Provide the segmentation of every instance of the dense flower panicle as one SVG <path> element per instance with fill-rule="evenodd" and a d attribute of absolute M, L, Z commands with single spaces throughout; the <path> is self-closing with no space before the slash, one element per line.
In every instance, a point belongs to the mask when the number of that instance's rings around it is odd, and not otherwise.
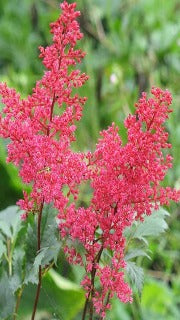
<path fill-rule="evenodd" d="M 76 129 L 75 122 L 80 120 L 83 106 L 87 98 L 72 93 L 73 88 L 82 86 L 88 77 L 83 73 L 78 70 L 72 70 L 71 66 L 75 67 L 76 63 L 80 63 L 85 54 L 83 51 L 74 49 L 76 44 L 82 37 L 76 18 L 80 15 L 80 11 L 75 11 L 76 4 L 68 4 L 66 1 L 61 4 L 62 13 L 56 22 L 51 24 L 51 32 L 53 35 L 53 44 L 46 48 L 40 47 L 40 57 L 43 58 L 43 63 L 47 69 L 44 74 L 41 80 L 37 82 L 32 94 L 25 99 L 20 100 L 20 95 L 13 89 L 8 88 L 6 84 L 0 84 L 0 93 L 2 97 L 2 102 L 5 106 L 0 119 L 0 135 L 5 138 L 10 138 L 11 142 L 8 147 L 8 156 L 7 161 L 12 162 L 16 165 L 20 165 L 20 175 L 24 183 L 33 183 L 32 191 L 30 197 L 26 195 L 24 199 L 19 201 L 20 207 L 28 212 L 37 209 L 42 201 L 48 203 L 52 201 L 57 208 L 62 210 L 68 201 L 68 196 L 63 194 L 62 189 L 65 184 L 69 187 L 69 196 L 72 192 L 76 197 L 76 184 L 80 182 L 86 169 L 82 153 L 71 152 L 70 145 L 75 139 L 74 133 Z M 55 108 L 59 108 L 59 112 L 54 113 Z"/>
<path fill-rule="evenodd" d="M 73 89 L 82 86 L 87 79 L 86 75 L 73 68 L 81 61 L 85 54 L 79 49 L 75 49 L 76 42 L 83 37 L 76 20 L 80 13 L 75 11 L 76 3 L 69 4 L 65 1 L 61 5 L 62 13 L 56 22 L 51 24 L 51 32 L 53 36 L 53 44 L 46 48 L 40 47 L 40 55 L 46 70 L 41 80 L 37 82 L 33 91 L 26 99 L 20 99 L 20 95 L 13 89 L 8 88 L 6 84 L 0 84 L 0 93 L 2 97 L 2 102 L 5 106 L 0 117 L 0 135 L 5 138 L 10 138 L 7 161 L 11 162 L 20 167 L 20 175 L 24 183 L 32 183 L 32 190 L 29 196 L 25 191 L 23 199 L 19 200 L 20 207 L 24 210 L 23 219 L 31 212 L 37 212 L 43 203 L 52 203 L 58 211 L 59 227 L 62 239 L 69 238 L 64 250 L 70 263 L 77 264 L 84 266 L 86 273 L 82 283 L 86 293 L 87 302 L 92 303 L 97 312 L 105 319 L 106 310 L 110 308 L 110 300 L 115 294 L 124 303 L 132 301 L 132 291 L 124 279 L 126 240 L 123 231 L 136 220 L 143 220 L 144 214 L 150 215 L 153 209 L 158 209 L 159 205 L 168 204 L 170 200 L 179 201 L 180 193 L 168 187 L 164 188 L 160 185 L 172 163 L 172 158 L 169 154 L 165 155 L 164 150 L 171 147 L 168 141 L 168 135 L 163 124 L 171 111 L 170 106 L 172 98 L 169 92 L 156 88 L 151 89 L 153 97 L 148 99 L 144 92 L 136 106 L 135 115 L 129 115 L 125 122 L 127 130 L 127 142 L 124 146 L 118 132 L 118 127 L 114 124 L 100 133 L 101 137 L 93 153 L 76 153 L 71 150 L 71 144 L 75 139 L 76 121 L 80 121 L 86 98 L 73 94 Z M 78 187 L 82 181 L 90 181 L 92 192 L 92 197 L 88 207 L 78 207 Z M 81 244 L 80 253 L 75 243 Z M 73 194 L 74 201 L 69 200 Z"/>
<path fill-rule="evenodd" d="M 82 284 L 87 292 L 87 298 L 92 297 L 96 311 L 105 317 L 105 311 L 110 307 L 109 302 L 115 293 L 122 302 L 132 301 L 131 290 L 124 280 L 124 274 L 123 270 L 126 266 L 124 259 L 126 245 L 126 241 L 124 235 L 124 231 L 127 226 L 131 226 L 134 221 L 138 219 L 143 220 L 144 214 L 150 215 L 153 209 L 158 209 L 160 205 L 168 205 L 170 200 L 178 201 L 180 197 L 180 192 L 168 187 L 164 188 L 159 184 L 164 178 L 167 171 L 172 165 L 172 156 L 163 154 L 163 149 L 172 147 L 167 141 L 168 135 L 163 125 L 169 114 L 172 110 L 169 108 L 172 99 L 170 93 L 154 87 L 152 91 L 154 98 L 147 99 L 146 94 L 142 93 L 142 97 L 136 105 L 136 110 L 135 115 L 129 115 L 125 121 L 125 125 L 127 129 L 127 143 L 123 145 L 118 132 L 118 127 L 113 124 L 108 129 L 101 132 L 101 138 L 97 144 L 95 152 L 87 154 L 89 175 L 93 192 L 91 202 L 88 208 L 76 208 L 74 204 L 69 207 L 65 213 L 59 214 L 60 222 L 60 226 L 62 237 L 71 235 L 70 236 L 73 241 L 78 239 L 83 245 L 86 251 L 86 260 L 84 264 L 87 274 Z M 94 273 L 99 280 L 101 290 L 96 289 L 93 277 Z M 102 267 L 102 260 L 107 261 L 108 251 L 111 250 L 112 257 Z M 72 257 L 69 250 L 69 258 L 72 262 Z M 74 263 L 78 263 L 75 259 Z"/>

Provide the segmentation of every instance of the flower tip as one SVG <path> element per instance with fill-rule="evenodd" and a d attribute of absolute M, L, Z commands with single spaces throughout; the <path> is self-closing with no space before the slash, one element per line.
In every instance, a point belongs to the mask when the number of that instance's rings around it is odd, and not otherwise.
<path fill-rule="evenodd" d="M 22 213 L 20 217 L 22 221 L 25 221 L 27 218 L 27 213 L 23 213 L 23 215 Z"/>
<path fill-rule="evenodd" d="M 70 4 L 69 5 L 67 1 L 62 1 L 64 2 L 60 4 L 60 8 L 63 10 L 66 10 L 72 8 L 70 9 L 75 9 L 77 4 L 76 3 L 76 2 Z"/>

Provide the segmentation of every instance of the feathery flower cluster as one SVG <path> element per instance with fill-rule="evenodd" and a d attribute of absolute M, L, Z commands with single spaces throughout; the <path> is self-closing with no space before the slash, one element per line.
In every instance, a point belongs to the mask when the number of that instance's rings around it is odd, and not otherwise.
<path fill-rule="evenodd" d="M 76 129 L 75 122 L 80 120 L 82 115 L 82 108 L 85 103 L 86 98 L 73 94 L 73 89 L 82 86 L 88 77 L 77 69 L 71 70 L 84 57 L 85 53 L 80 50 L 75 49 L 76 42 L 81 39 L 83 35 L 80 31 L 76 18 L 80 15 L 80 11 L 75 11 L 76 4 L 69 4 L 65 1 L 61 6 L 62 10 L 62 14 L 56 22 L 51 24 L 51 32 L 53 35 L 53 44 L 46 48 L 40 47 L 40 55 L 47 70 L 44 74 L 41 80 L 37 82 L 32 94 L 22 101 L 15 90 L 8 88 L 6 84 L 0 84 L 0 94 L 2 97 L 2 101 L 5 106 L 0 117 L 0 135 L 5 138 L 10 138 L 11 142 L 8 146 L 8 156 L 7 161 L 12 162 L 17 166 L 20 166 L 20 175 L 24 183 L 32 183 L 32 191 L 30 195 L 24 194 L 24 199 L 19 201 L 20 208 L 26 211 L 23 219 L 31 212 L 35 212 L 39 210 L 41 203 L 48 203 L 53 202 L 55 207 L 59 210 L 62 210 L 68 201 L 68 196 L 63 194 L 62 190 L 64 185 L 68 186 L 68 195 L 73 194 L 76 198 L 76 184 L 80 182 L 83 176 L 85 169 L 85 164 L 83 161 L 83 154 L 72 152 L 70 148 L 71 142 L 75 140 L 74 132 Z"/>
<path fill-rule="evenodd" d="M 58 211 L 59 225 L 61 237 L 68 240 L 65 251 L 70 262 L 79 264 L 85 267 L 86 273 L 82 284 L 86 292 L 86 308 L 88 304 L 104 319 L 106 311 L 110 306 L 110 300 L 115 294 L 123 302 L 132 302 L 132 292 L 124 278 L 124 270 L 126 266 L 124 259 L 126 243 L 124 232 L 125 228 L 132 225 L 135 220 L 143 220 L 143 214 L 150 215 L 153 209 L 157 209 L 159 205 L 168 204 L 170 200 L 178 201 L 180 194 L 169 187 L 165 188 L 161 187 L 160 183 L 164 178 L 167 171 L 172 165 L 172 159 L 170 155 L 164 155 L 163 149 L 172 147 L 167 141 L 168 135 L 163 125 L 170 112 L 171 96 L 169 92 L 156 88 L 152 89 L 153 98 L 147 99 L 145 92 L 136 106 L 135 115 L 130 115 L 125 121 L 128 137 L 126 145 L 123 145 L 116 124 L 101 132 L 101 137 L 94 153 L 76 153 L 71 150 L 71 144 L 75 139 L 74 133 L 76 129 L 75 123 L 81 119 L 82 111 L 86 99 L 73 94 L 73 88 L 81 87 L 88 78 L 85 74 L 72 68 L 85 56 L 84 52 L 75 49 L 76 42 L 82 38 L 76 18 L 81 14 L 75 10 L 76 4 L 69 4 L 65 1 L 61 5 L 62 13 L 56 22 L 51 24 L 51 32 L 53 36 L 53 44 L 46 48 L 40 47 L 40 55 L 47 70 L 41 80 L 37 82 L 32 94 L 22 101 L 15 90 L 8 88 L 6 84 L 0 84 L 0 93 L 5 106 L 0 117 L 0 135 L 5 138 L 10 138 L 11 142 L 8 147 L 8 161 L 20 167 L 20 175 L 24 183 L 32 183 L 32 190 L 29 196 L 24 192 L 24 199 L 19 201 L 20 208 L 25 211 L 24 220 L 29 213 L 38 212 L 44 203 L 52 203 Z M 82 181 L 89 181 L 92 189 L 92 200 L 87 208 L 77 206 L 78 188 Z M 77 240 L 84 248 L 83 253 L 79 252 L 75 245 Z M 74 195 L 74 201 L 69 203 L 69 195 Z M 68 194 L 62 193 L 65 185 Z"/>
<path fill-rule="evenodd" d="M 65 248 L 71 262 L 84 265 L 86 272 L 86 276 L 83 281 L 82 284 L 87 292 L 87 302 L 92 301 L 98 313 L 105 317 L 105 312 L 110 306 L 109 302 L 115 293 L 122 302 L 132 301 L 131 290 L 124 281 L 124 274 L 123 270 L 126 266 L 124 259 L 126 243 L 123 233 L 126 227 L 131 226 L 134 221 L 139 219 L 142 220 L 144 214 L 150 215 L 153 209 L 158 209 L 160 205 L 168 205 L 170 200 L 178 201 L 180 197 L 180 193 L 175 190 L 168 187 L 164 188 L 160 185 L 167 171 L 172 165 L 172 158 L 169 154 L 165 156 L 163 153 L 163 149 L 172 147 L 167 141 L 168 135 L 163 124 L 172 110 L 169 108 L 172 99 L 170 93 L 154 87 L 152 91 L 154 98 L 147 99 L 145 92 L 142 97 L 136 105 L 136 110 L 135 115 L 129 115 L 125 121 L 125 125 L 127 129 L 128 139 L 126 146 L 122 144 L 118 131 L 118 127 L 113 124 L 108 129 L 101 132 L 101 137 L 94 153 L 87 153 L 89 178 L 93 192 L 91 203 L 88 208 L 76 208 L 74 204 L 67 208 L 66 213 L 60 213 L 59 217 L 61 220 L 60 228 L 62 237 L 69 236 L 74 240 L 78 240 L 84 246 L 86 259 L 85 262 L 78 252 L 71 251 L 71 248 Z M 99 279 L 99 283 L 95 282 L 95 277 Z"/>

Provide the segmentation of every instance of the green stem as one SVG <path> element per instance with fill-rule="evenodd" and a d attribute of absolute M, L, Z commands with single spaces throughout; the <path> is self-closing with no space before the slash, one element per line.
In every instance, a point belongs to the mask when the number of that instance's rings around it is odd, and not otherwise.
<path fill-rule="evenodd" d="M 11 240 L 9 237 L 7 240 L 7 256 L 8 266 L 9 272 L 9 276 L 12 276 L 12 259 L 11 244 Z"/>
<path fill-rule="evenodd" d="M 16 319 L 18 312 L 19 307 L 22 295 L 24 287 L 25 286 L 22 286 L 18 293 L 17 298 L 15 309 L 13 316 L 13 320 L 17 320 Z"/>

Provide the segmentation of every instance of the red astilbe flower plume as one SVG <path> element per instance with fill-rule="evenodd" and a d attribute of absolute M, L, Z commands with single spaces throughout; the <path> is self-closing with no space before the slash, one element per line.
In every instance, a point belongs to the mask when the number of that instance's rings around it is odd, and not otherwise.
<path fill-rule="evenodd" d="M 163 91 L 157 88 L 152 89 L 153 98 L 147 99 L 145 92 L 136 106 L 136 113 L 128 117 L 125 122 L 128 136 L 127 144 L 123 146 L 117 128 L 114 124 L 106 130 L 101 132 L 101 137 L 94 153 L 79 153 L 71 151 L 71 144 L 75 139 L 74 133 L 76 129 L 75 123 L 81 119 L 83 106 L 87 100 L 73 93 L 74 88 L 82 86 L 87 79 L 86 75 L 73 67 L 85 56 L 83 51 L 75 49 L 76 42 L 83 38 L 76 20 L 80 13 L 75 10 L 76 4 L 69 4 L 65 1 L 61 5 L 62 13 L 56 22 L 51 24 L 51 32 L 53 36 L 53 44 L 45 48 L 40 47 L 40 56 L 43 60 L 46 70 L 41 80 L 37 82 L 32 94 L 25 99 L 20 99 L 20 95 L 14 90 L 8 88 L 6 84 L 0 84 L 0 93 L 2 97 L 2 102 L 5 106 L 0 116 L 0 135 L 5 138 L 9 138 L 11 142 L 8 146 L 8 161 L 20 167 L 20 175 L 24 183 L 32 183 L 32 190 L 29 196 L 24 192 L 24 199 L 19 201 L 20 206 L 25 212 L 23 219 L 31 212 L 40 212 L 44 203 L 52 203 L 58 211 L 59 227 L 62 238 L 69 238 L 65 250 L 70 263 L 77 263 L 85 267 L 86 274 L 82 283 L 86 293 L 86 301 L 84 314 L 89 303 L 91 316 L 94 308 L 104 319 L 106 310 L 110 307 L 110 300 L 115 294 L 123 302 L 132 301 L 132 292 L 124 278 L 124 270 L 126 266 L 124 259 L 126 243 L 123 231 L 136 220 L 143 220 L 143 214 L 150 215 L 153 209 L 158 209 L 159 205 L 168 204 L 170 200 L 178 201 L 179 193 L 169 187 L 165 188 L 161 187 L 160 183 L 164 178 L 167 171 L 172 165 L 172 159 L 170 155 L 164 156 L 163 149 L 171 147 L 167 141 L 168 135 L 163 125 L 170 111 L 171 97 L 168 91 Z M 76 200 L 78 193 L 78 185 L 85 180 L 89 180 L 92 190 L 92 198 L 88 207 L 78 207 Z M 83 253 L 79 252 L 76 248 L 77 240 L 83 248 Z M 74 201 L 69 205 L 69 196 L 74 195 Z M 105 260 L 105 252 L 109 258 Z M 62 191 L 67 189 L 67 195 Z"/>
<path fill-rule="evenodd" d="M 83 106 L 87 98 L 80 97 L 72 92 L 73 88 L 82 86 L 88 77 L 77 69 L 74 69 L 77 63 L 80 63 L 85 54 L 80 50 L 75 49 L 76 44 L 83 36 L 79 29 L 79 25 L 76 20 L 80 13 L 79 11 L 75 11 L 76 4 L 68 4 L 66 1 L 61 4 L 62 13 L 56 22 L 51 24 L 51 32 L 53 35 L 53 44 L 45 48 L 40 47 L 40 55 L 47 70 L 45 71 L 41 80 L 37 82 L 32 94 L 25 99 L 20 100 L 20 95 L 13 89 L 8 88 L 6 84 L 0 83 L 0 94 L 2 97 L 2 102 L 5 106 L 2 112 L 0 120 L 0 136 L 6 138 L 10 138 L 11 142 L 8 146 L 8 162 L 13 162 L 16 166 L 20 166 L 20 175 L 24 183 L 32 183 L 32 191 L 29 197 L 25 192 L 24 199 L 19 201 L 20 207 L 25 210 L 24 219 L 29 212 L 38 211 L 42 202 L 48 203 L 53 202 L 55 207 L 62 211 L 68 200 L 68 196 L 63 194 L 62 189 L 64 185 L 68 186 L 69 194 L 76 196 L 76 184 L 80 182 L 83 176 L 85 169 L 85 164 L 83 161 L 83 154 L 72 152 L 70 147 L 71 142 L 75 140 L 74 132 L 76 129 L 75 122 L 81 119 Z"/>
<path fill-rule="evenodd" d="M 125 121 L 128 137 L 126 145 L 122 145 L 121 139 L 118 133 L 118 128 L 114 124 L 106 130 L 101 132 L 101 138 L 97 144 L 95 152 L 87 155 L 89 171 L 89 176 L 93 193 L 91 202 L 88 208 L 80 208 L 76 209 L 73 203 L 66 211 L 66 215 L 60 214 L 59 217 L 62 223 L 60 225 L 62 236 L 70 236 L 73 241 L 78 239 L 85 249 L 86 260 L 82 259 L 81 255 L 73 249 L 67 247 L 66 251 L 70 261 L 73 263 L 79 263 L 85 267 L 86 275 L 82 283 L 87 293 L 87 302 L 93 303 L 97 312 L 104 318 L 106 309 L 110 308 L 110 300 L 115 293 L 122 302 L 132 301 L 131 290 L 125 282 L 123 269 L 126 265 L 124 260 L 126 240 L 123 234 L 126 227 L 131 226 L 134 221 L 139 219 L 143 221 L 143 214 L 150 215 L 154 209 L 158 209 L 160 205 L 168 205 L 170 200 L 178 201 L 180 197 L 180 193 L 175 190 L 168 187 L 164 188 L 159 184 L 164 178 L 167 171 L 172 165 L 172 156 L 163 154 L 163 149 L 172 147 L 167 141 L 168 135 L 163 125 L 169 114 L 172 110 L 169 108 L 172 99 L 170 93 L 157 88 L 152 89 L 153 98 L 147 99 L 146 94 L 142 93 L 142 97 L 136 105 L 136 110 L 135 115 L 129 115 Z M 108 262 L 104 263 L 101 259 L 103 253 L 107 253 L 106 258 L 111 251 L 111 256 Z M 99 279 L 99 283 L 96 288 L 95 277 Z"/>

